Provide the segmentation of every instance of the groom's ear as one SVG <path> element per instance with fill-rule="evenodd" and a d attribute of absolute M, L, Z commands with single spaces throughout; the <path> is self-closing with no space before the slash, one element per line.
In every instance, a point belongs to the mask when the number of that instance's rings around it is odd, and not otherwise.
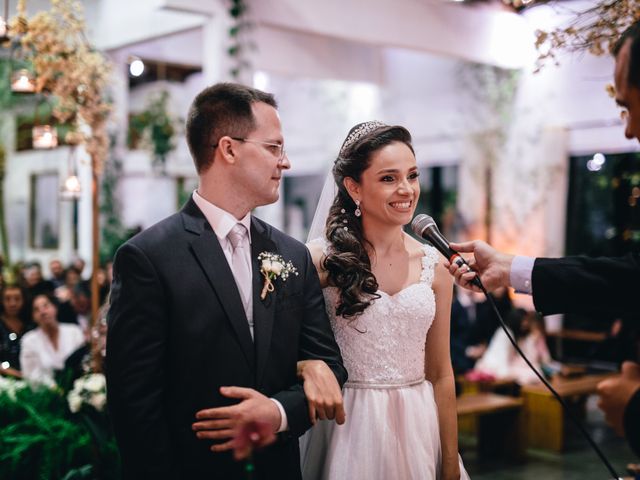
<path fill-rule="evenodd" d="M 353 178 L 349 177 L 345 177 L 343 180 L 343 184 L 347 192 L 354 201 L 360 198 L 360 186 Z"/>
<path fill-rule="evenodd" d="M 236 163 L 237 159 L 237 150 L 230 136 L 224 136 L 220 138 L 218 144 L 218 148 L 219 154 L 225 162 L 230 163 Z"/>

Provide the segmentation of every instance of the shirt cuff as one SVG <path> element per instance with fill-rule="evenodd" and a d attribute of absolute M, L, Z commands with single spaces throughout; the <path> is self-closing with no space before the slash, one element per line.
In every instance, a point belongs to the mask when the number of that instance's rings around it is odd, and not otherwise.
<path fill-rule="evenodd" d="M 281 415 L 281 420 L 280 425 L 277 431 L 277 433 L 283 432 L 288 430 L 288 422 L 286 413 L 281 403 L 277 400 L 273 398 L 269 398 L 275 403 L 279 410 Z"/>
<path fill-rule="evenodd" d="M 532 295 L 532 272 L 536 258 L 523 256 L 515 256 L 512 261 L 510 273 L 510 281 L 511 285 L 517 293 Z"/>

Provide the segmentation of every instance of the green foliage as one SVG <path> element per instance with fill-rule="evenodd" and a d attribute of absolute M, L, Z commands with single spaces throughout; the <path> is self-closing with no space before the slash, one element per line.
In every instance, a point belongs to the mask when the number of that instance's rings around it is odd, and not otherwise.
<path fill-rule="evenodd" d="M 113 141 L 109 157 L 105 163 L 100 192 L 101 233 L 100 250 L 100 263 L 104 264 L 106 262 L 112 260 L 117 249 L 129 238 L 129 234 L 121 222 L 121 206 L 117 194 L 117 188 L 119 180 L 122 175 L 122 161 L 114 156 Z"/>
<path fill-rule="evenodd" d="M 163 91 L 158 94 L 151 96 L 144 111 L 130 116 L 128 136 L 128 142 L 129 148 L 135 148 L 140 140 L 147 134 L 150 140 L 153 156 L 153 163 L 155 167 L 164 167 L 167 155 L 176 148 L 173 141 L 175 133 L 174 123 L 176 119 L 171 116 L 168 111 L 169 92 Z"/>
<path fill-rule="evenodd" d="M 248 7 L 246 0 L 231 0 L 228 10 L 228 12 L 234 23 L 228 30 L 230 45 L 226 51 L 232 62 L 229 72 L 234 80 L 238 80 L 242 72 L 250 69 L 251 65 L 247 60 L 245 56 L 250 49 L 255 49 L 255 44 L 249 40 L 245 34 L 250 30 L 251 24 L 246 18 Z"/>
<path fill-rule="evenodd" d="M 8 264 L 10 261 L 8 237 L 8 233 L 6 225 L 4 202 L 4 180 L 6 172 L 6 150 L 0 139 L 0 234 L 1 256 L 1 260 L 0 265 Z"/>
<path fill-rule="evenodd" d="M 79 414 L 72 414 L 68 409 L 65 391 L 59 388 L 53 389 L 42 386 L 18 388 L 11 390 L 0 390 L 0 479 L 26 480 L 41 479 L 52 480 L 89 478 L 116 479 L 119 475 L 119 463 L 116 445 L 105 413 L 83 409 Z M 88 422 L 94 422 L 91 427 Z"/>
<path fill-rule="evenodd" d="M 593 155 L 571 157 L 571 179 L 568 203 L 566 253 L 572 255 L 585 254 L 591 256 L 620 256 L 640 249 L 640 153 L 629 153 L 607 154 L 606 161 L 598 171 L 592 171 L 585 167 L 593 159 Z"/>
<path fill-rule="evenodd" d="M 15 106 L 17 103 L 19 96 L 12 93 L 11 88 L 11 75 L 13 68 L 11 61 L 6 58 L 0 59 L 0 111 L 5 111 Z"/>
<path fill-rule="evenodd" d="M 470 122 L 470 129 L 477 131 L 479 126 L 481 135 L 480 139 L 484 139 L 484 134 L 491 130 L 496 135 L 501 145 L 506 139 L 513 120 L 517 92 L 522 71 L 505 69 L 496 66 L 464 62 L 461 67 L 460 74 L 460 84 L 463 90 L 468 94 L 471 101 L 466 113 Z"/>

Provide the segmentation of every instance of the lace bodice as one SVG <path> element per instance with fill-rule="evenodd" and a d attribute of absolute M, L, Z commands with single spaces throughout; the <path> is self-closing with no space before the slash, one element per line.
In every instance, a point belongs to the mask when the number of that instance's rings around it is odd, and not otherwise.
<path fill-rule="evenodd" d="M 345 366 L 349 374 L 348 386 L 381 386 L 410 384 L 424 379 L 425 345 L 426 336 L 435 315 L 435 298 L 432 288 L 434 268 L 438 261 L 438 252 L 433 247 L 425 245 L 422 260 L 422 271 L 420 281 L 405 288 L 394 295 L 379 291 L 381 297 L 377 299 L 359 316 L 354 319 L 347 319 L 335 316 L 335 307 L 339 297 L 338 288 L 329 286 L 323 290 L 328 313 L 335 336 L 341 350 Z"/>

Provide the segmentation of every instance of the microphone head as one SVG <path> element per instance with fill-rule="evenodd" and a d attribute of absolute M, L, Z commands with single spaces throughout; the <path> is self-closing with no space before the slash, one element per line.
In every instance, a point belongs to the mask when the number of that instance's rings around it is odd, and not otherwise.
<path fill-rule="evenodd" d="M 424 214 L 420 214 L 415 217 L 411 223 L 411 227 L 413 231 L 418 237 L 422 237 L 423 232 L 428 226 L 433 225 L 437 227 L 432 217 L 428 215 Z"/>

